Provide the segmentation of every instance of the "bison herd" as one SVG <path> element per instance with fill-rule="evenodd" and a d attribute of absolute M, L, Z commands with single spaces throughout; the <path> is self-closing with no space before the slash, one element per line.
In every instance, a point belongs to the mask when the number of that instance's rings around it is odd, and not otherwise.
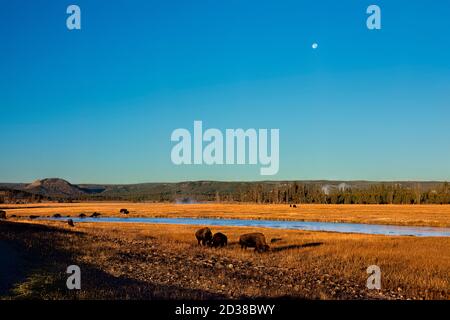
<path fill-rule="evenodd" d="M 207 226 L 196 231 L 195 236 L 198 242 L 198 245 L 208 246 L 216 248 L 226 246 L 228 243 L 228 239 L 226 235 L 222 233 L 218 232 L 213 235 L 211 231 Z M 239 244 L 241 247 L 241 249 L 251 248 L 255 248 L 255 252 L 264 252 L 269 250 L 264 234 L 260 233 L 249 233 L 239 236 Z"/>
<path fill-rule="evenodd" d="M 228 239 L 226 235 L 220 232 L 213 234 L 209 227 L 204 227 L 196 231 L 195 236 L 198 242 L 198 245 L 207 246 L 215 248 L 224 247 L 228 245 Z M 267 245 L 265 237 L 263 233 L 249 233 L 241 235 L 238 242 L 242 250 L 243 249 L 250 248 L 254 248 L 256 252 L 264 252 L 269 250 L 269 245 Z M 6 212 L 0 209 L 0 219 L 6 219 Z M 72 219 L 68 219 L 67 223 L 71 227 L 75 227 L 74 223 Z M 128 214 L 130 212 L 126 209 L 121 209 L 120 213 L 124 214 Z M 96 217 L 100 216 L 100 213 L 95 212 L 89 217 Z M 54 214 L 53 217 L 59 218 L 62 216 L 59 214 Z M 29 218 L 32 219 L 38 218 L 38 216 L 31 215 Z M 86 217 L 85 213 L 78 216 L 81 218 Z M 279 239 L 272 239 L 272 243 L 275 240 Z"/>

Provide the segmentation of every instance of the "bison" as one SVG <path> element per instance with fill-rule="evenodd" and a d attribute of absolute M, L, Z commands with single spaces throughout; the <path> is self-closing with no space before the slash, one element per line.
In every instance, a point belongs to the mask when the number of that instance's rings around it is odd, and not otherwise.
<path fill-rule="evenodd" d="M 61 214 L 57 213 L 53 215 L 53 218 L 61 218 Z"/>
<path fill-rule="evenodd" d="M 67 223 L 68 223 L 69 226 L 74 227 L 75 226 L 73 220 L 72 219 L 68 219 Z"/>
<path fill-rule="evenodd" d="M 211 246 L 215 248 L 219 247 L 223 247 L 227 245 L 227 236 L 222 233 L 219 232 L 214 234 L 210 243 Z"/>
<path fill-rule="evenodd" d="M 129 211 L 127 209 L 123 208 L 124 209 L 120 209 L 120 213 L 125 214 L 129 214 Z"/>
<path fill-rule="evenodd" d="M 210 243 L 212 239 L 212 234 L 211 230 L 207 227 L 205 227 L 200 229 L 195 233 L 199 246 L 200 244 L 205 245 L 206 245 Z"/>
<path fill-rule="evenodd" d="M 7 216 L 5 211 L 4 210 L 0 210 L 0 219 L 7 219 Z"/>
<path fill-rule="evenodd" d="M 94 212 L 90 217 L 96 218 L 97 217 L 101 215 L 100 213 L 96 212 Z"/>
<path fill-rule="evenodd" d="M 84 218 L 87 216 L 83 213 L 81 213 L 80 215 L 79 213 L 79 218 Z"/>
<path fill-rule="evenodd" d="M 266 244 L 266 240 L 264 234 L 260 233 L 249 233 L 240 236 L 239 241 L 240 246 L 245 249 L 248 247 L 255 248 L 255 251 L 260 252 L 264 252 L 268 250 L 269 250 L 269 246 Z"/>

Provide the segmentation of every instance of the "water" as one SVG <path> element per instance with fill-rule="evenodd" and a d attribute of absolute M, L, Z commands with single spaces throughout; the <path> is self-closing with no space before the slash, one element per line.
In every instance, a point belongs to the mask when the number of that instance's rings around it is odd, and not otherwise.
<path fill-rule="evenodd" d="M 222 219 L 207 218 L 133 218 L 105 217 L 91 218 L 71 218 L 75 223 L 80 222 L 108 222 L 125 223 L 178 224 L 184 225 L 221 226 L 258 227 L 301 230 L 318 231 L 325 231 L 345 233 L 376 234 L 382 235 L 401 236 L 438 237 L 450 237 L 450 228 L 403 226 L 366 224 L 350 223 L 316 222 L 310 221 L 291 221 L 269 220 Z M 62 220 L 66 220 L 69 218 L 41 218 L 39 219 Z"/>

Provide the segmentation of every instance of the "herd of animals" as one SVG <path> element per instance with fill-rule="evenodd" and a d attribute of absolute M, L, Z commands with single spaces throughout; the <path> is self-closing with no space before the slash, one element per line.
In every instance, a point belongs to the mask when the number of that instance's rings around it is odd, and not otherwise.
<path fill-rule="evenodd" d="M 204 227 L 196 231 L 195 236 L 197 240 L 199 245 L 208 246 L 214 247 L 214 248 L 227 246 L 228 240 L 226 235 L 220 232 L 213 234 L 209 227 Z M 251 248 L 255 248 L 255 252 L 264 252 L 269 250 L 264 234 L 260 233 L 249 233 L 239 236 L 239 244 L 241 247 L 241 249 Z"/>
<path fill-rule="evenodd" d="M 215 247 L 213 248 L 223 247 L 228 244 L 228 239 L 226 235 L 220 232 L 218 232 L 213 235 L 211 229 L 207 227 L 204 227 L 196 231 L 195 236 L 199 245 L 206 246 Z M 264 252 L 269 250 L 264 234 L 260 233 L 248 233 L 240 236 L 239 239 L 239 244 L 242 249 L 251 248 L 255 248 L 255 252 Z M 6 219 L 6 212 L 0 209 L 0 219 Z M 74 227 L 75 225 L 72 219 L 68 219 L 67 222 L 70 227 Z M 125 209 L 121 209 L 119 213 L 126 214 L 130 213 Z M 89 217 L 97 217 L 101 214 L 95 212 Z M 54 214 L 53 217 L 56 218 L 60 218 L 63 217 L 59 214 Z M 38 217 L 36 216 L 30 216 L 30 220 Z M 80 218 L 87 217 L 83 214 L 80 214 Z"/>

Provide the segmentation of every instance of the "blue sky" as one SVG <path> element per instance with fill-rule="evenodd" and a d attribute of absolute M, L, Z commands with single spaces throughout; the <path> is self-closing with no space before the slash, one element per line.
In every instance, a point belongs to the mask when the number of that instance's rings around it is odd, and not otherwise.
<path fill-rule="evenodd" d="M 280 128 L 280 171 L 272 179 L 450 180 L 450 18 L 450 3 L 441 1 L 383 1 L 379 0 L 301 1 L 230 0 L 226 1 L 108 1 L 104 0 L 32 1 L 2 1 L 0 16 L 0 104 L 1 133 L 0 182 L 26 182 L 45 177 L 61 177 L 75 183 L 124 183 L 210 179 L 215 180 L 259 180 L 269 178 L 258 175 L 260 166 L 174 166 L 170 160 L 171 132 L 178 127 L 192 129 L 194 120 L 202 120 L 205 127 L 220 128 Z M 382 30 L 372 32 L 366 28 L 366 8 L 371 4 L 380 5 L 382 12 Z M 70 31 L 66 28 L 66 7 L 71 4 L 80 5 L 82 17 L 82 30 Z M 315 51 L 310 47 L 315 41 L 319 46 Z"/>

